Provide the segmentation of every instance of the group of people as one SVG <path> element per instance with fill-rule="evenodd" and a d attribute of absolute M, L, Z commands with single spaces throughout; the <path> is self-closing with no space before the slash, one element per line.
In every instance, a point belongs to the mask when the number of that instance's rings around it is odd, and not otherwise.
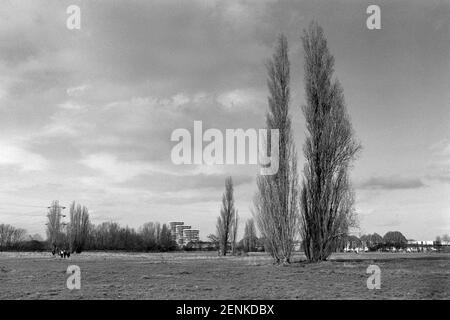
<path fill-rule="evenodd" d="M 69 258 L 70 256 L 70 251 L 65 249 L 61 250 L 56 247 L 52 251 L 52 255 L 55 256 L 57 254 L 59 254 L 61 258 Z"/>

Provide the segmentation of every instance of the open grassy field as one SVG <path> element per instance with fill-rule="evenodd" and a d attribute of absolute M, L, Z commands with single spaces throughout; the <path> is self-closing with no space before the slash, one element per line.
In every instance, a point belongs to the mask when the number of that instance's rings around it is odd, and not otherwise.
<path fill-rule="evenodd" d="M 125 253 L 86 253 L 72 256 L 66 260 L 53 257 L 48 253 L 0 253 L 0 299 L 450 299 L 450 254 L 434 253 L 396 253 L 334 254 L 329 261 L 317 264 L 307 264 L 301 254 L 295 255 L 295 262 L 289 266 L 273 266 L 269 257 L 264 254 L 255 254 L 245 257 L 218 257 L 216 253 L 143 253 L 139 254 Z M 81 269 L 81 289 L 70 291 L 66 286 L 67 275 L 66 270 L 69 265 L 78 265 Z M 381 290 L 368 290 L 366 283 L 370 275 L 365 272 L 370 264 L 375 264 L 381 268 Z"/>

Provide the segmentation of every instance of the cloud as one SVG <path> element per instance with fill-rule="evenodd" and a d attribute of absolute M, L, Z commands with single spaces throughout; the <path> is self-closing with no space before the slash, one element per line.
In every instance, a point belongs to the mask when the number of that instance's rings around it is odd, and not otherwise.
<path fill-rule="evenodd" d="M 61 109 L 70 110 L 82 110 L 83 108 L 84 107 L 79 104 L 75 103 L 71 101 L 67 101 L 63 103 L 58 105 Z"/>
<path fill-rule="evenodd" d="M 450 183 L 450 139 L 443 139 L 430 146 L 431 157 L 430 155 L 429 160 L 427 167 L 427 173 L 426 177 L 431 180 L 440 182 L 445 183 Z"/>
<path fill-rule="evenodd" d="M 117 157 L 111 154 L 99 153 L 101 154 L 92 154 L 80 160 L 80 163 L 98 172 L 102 173 L 107 177 L 111 179 L 116 182 L 122 182 L 134 177 L 146 174 L 153 172 L 158 171 L 154 166 L 149 163 L 145 162 L 135 161 L 134 162 L 128 161 L 121 161 L 117 159 Z"/>
<path fill-rule="evenodd" d="M 72 87 L 67 89 L 66 91 L 68 96 L 72 97 L 76 97 L 82 95 L 83 93 L 88 87 L 87 85 L 80 85 L 82 86 Z"/>
<path fill-rule="evenodd" d="M 239 89 L 234 90 L 228 91 L 221 94 L 216 98 L 218 102 L 229 110 L 242 112 L 242 109 L 257 109 L 263 105 L 267 105 L 267 93 L 264 91 L 253 89 L 245 89 L 247 90 Z"/>
<path fill-rule="evenodd" d="M 356 186 L 361 189 L 372 189 L 379 190 L 377 189 L 385 190 L 408 189 L 415 189 L 424 187 L 426 185 L 418 178 L 414 178 L 391 176 L 393 177 L 372 177 Z"/>
<path fill-rule="evenodd" d="M 4 142 L 0 141 L 0 166 L 12 166 L 17 167 L 21 170 L 26 171 L 41 171 L 45 169 L 48 165 L 47 160 L 38 154 L 29 151 L 19 144 L 13 144 L 10 142 Z"/>

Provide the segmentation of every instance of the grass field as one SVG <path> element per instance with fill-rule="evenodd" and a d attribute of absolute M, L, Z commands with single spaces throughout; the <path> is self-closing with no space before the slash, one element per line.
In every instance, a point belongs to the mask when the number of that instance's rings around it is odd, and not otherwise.
<path fill-rule="evenodd" d="M 288 266 L 273 266 L 269 257 L 264 254 L 256 254 L 245 257 L 218 257 L 216 253 L 144 253 L 140 254 L 124 253 L 94 253 L 86 252 L 66 260 L 53 257 L 47 253 L 0 253 L 0 299 L 450 299 L 450 254 L 431 253 L 425 254 L 415 253 L 386 253 L 334 254 L 329 261 L 317 264 L 306 263 L 303 256 L 299 254 L 295 256 L 295 262 Z M 78 265 L 81 269 L 81 290 L 71 290 L 66 288 L 66 281 L 69 276 L 66 272 L 68 265 Z M 365 272 L 370 264 L 375 264 L 381 268 L 381 290 L 368 290 L 366 283 L 370 275 Z"/>

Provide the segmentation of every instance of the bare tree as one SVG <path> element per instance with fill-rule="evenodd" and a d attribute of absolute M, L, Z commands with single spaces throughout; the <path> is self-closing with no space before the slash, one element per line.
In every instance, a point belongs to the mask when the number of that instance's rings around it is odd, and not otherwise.
<path fill-rule="evenodd" d="M 12 244 L 15 245 L 25 240 L 26 230 L 21 228 L 14 228 L 11 239 Z"/>
<path fill-rule="evenodd" d="M 243 241 L 244 251 L 249 252 L 253 252 L 256 248 L 256 244 L 257 240 L 256 231 L 254 220 L 255 219 L 251 218 L 246 221 L 246 222 Z"/>
<path fill-rule="evenodd" d="M 162 251 L 168 251 L 173 249 L 176 247 L 176 243 L 173 241 L 171 233 L 169 228 L 167 224 L 163 224 L 161 228 L 161 230 L 159 234 L 159 249 Z"/>
<path fill-rule="evenodd" d="M 346 110 L 342 88 L 337 80 L 332 79 L 334 68 L 334 58 L 329 52 L 323 30 L 316 22 L 312 22 L 302 38 L 304 53 L 305 88 L 307 103 L 303 107 L 303 112 L 306 121 L 307 135 L 303 150 L 306 161 L 303 172 L 304 174 L 301 193 L 301 232 L 305 254 L 310 261 L 317 261 L 326 260 L 333 250 L 339 237 L 347 233 L 354 220 L 353 201 L 353 195 L 348 175 L 348 170 L 358 151 L 362 147 L 355 140 L 350 120 Z"/>
<path fill-rule="evenodd" d="M 70 208 L 70 222 L 68 228 L 68 234 L 69 244 L 71 252 L 81 253 L 84 249 L 88 240 L 90 226 L 88 209 L 84 206 L 82 207 L 79 203 L 78 205 L 73 201 Z"/>
<path fill-rule="evenodd" d="M 219 237 L 220 251 L 221 255 L 225 256 L 227 252 L 228 246 L 231 236 L 232 227 L 234 223 L 236 210 L 234 204 L 233 183 L 231 177 L 228 177 L 225 182 L 225 191 L 222 198 L 222 206 L 221 210 L 220 215 L 217 220 L 217 226 L 216 224 L 217 233 L 218 239 Z"/>
<path fill-rule="evenodd" d="M 219 250 L 220 246 L 220 242 L 218 236 L 214 234 L 209 234 L 207 237 L 208 241 L 209 240 L 216 250 Z"/>
<path fill-rule="evenodd" d="M 237 239 L 238 225 L 239 221 L 238 210 L 236 210 L 231 230 L 231 245 L 232 255 L 236 255 Z"/>
<path fill-rule="evenodd" d="M 279 129 L 279 168 L 277 173 L 273 175 L 261 175 L 257 177 L 258 190 L 254 199 L 255 217 L 262 236 L 265 240 L 265 247 L 271 253 L 275 263 L 290 263 L 291 256 L 298 224 L 298 188 L 297 157 L 291 127 L 291 117 L 289 112 L 290 92 L 290 63 L 288 57 L 288 44 L 285 35 L 280 35 L 272 60 L 267 64 L 268 76 L 268 86 L 270 94 L 268 100 L 269 110 L 266 116 L 266 123 L 267 129 Z"/>
<path fill-rule="evenodd" d="M 158 239 L 156 233 L 156 224 L 152 222 L 148 222 L 143 225 L 140 230 L 140 233 L 143 239 L 145 250 L 152 251 L 156 250 L 157 248 Z"/>
<path fill-rule="evenodd" d="M 0 224 L 0 251 L 6 250 L 17 249 L 21 242 L 24 241 L 25 233 L 26 235 L 26 230 L 19 228 L 15 228 L 14 226 L 7 224 Z"/>
<path fill-rule="evenodd" d="M 11 243 L 11 239 L 14 232 L 14 227 L 8 224 L 1 224 L 0 227 L 0 251 L 1 251 L 8 248 L 9 247 Z"/>

